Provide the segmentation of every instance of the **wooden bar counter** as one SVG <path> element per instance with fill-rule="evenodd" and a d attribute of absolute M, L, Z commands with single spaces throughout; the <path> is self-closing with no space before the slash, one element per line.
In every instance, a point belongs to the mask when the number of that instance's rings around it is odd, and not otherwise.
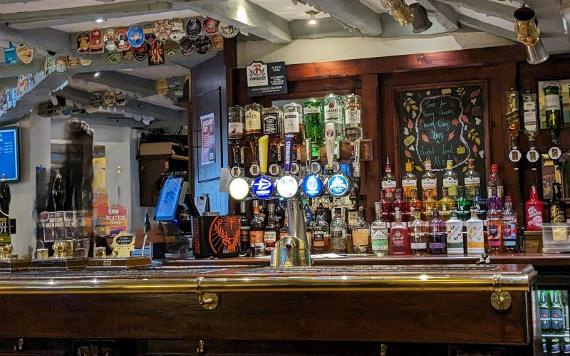
<path fill-rule="evenodd" d="M 309 268 L 273 269 L 263 266 L 173 266 L 125 271 L 17 272 L 0 274 L 0 311 L 5 322 L 0 323 L 0 338 L 11 340 L 65 339 L 70 340 L 133 340 L 137 352 L 123 354 L 174 354 L 182 349 L 188 351 L 188 342 L 200 346 L 209 345 L 210 353 L 249 353 L 336 354 L 353 343 L 361 343 L 353 354 L 369 354 L 373 349 L 377 355 L 382 343 L 506 345 L 525 348 L 530 355 L 534 337 L 532 303 L 537 274 L 531 265 L 477 265 L 473 264 L 389 265 L 361 265 L 327 266 L 318 264 Z M 300 343 L 319 343 L 321 351 L 291 348 Z M 243 342 L 248 342 L 250 346 L 243 349 Z"/>

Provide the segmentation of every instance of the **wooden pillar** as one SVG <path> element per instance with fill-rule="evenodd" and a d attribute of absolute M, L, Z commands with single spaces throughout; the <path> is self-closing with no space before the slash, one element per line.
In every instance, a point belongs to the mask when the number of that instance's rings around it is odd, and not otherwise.
<path fill-rule="evenodd" d="M 363 110 L 363 137 L 373 139 L 373 160 L 362 164 L 363 168 L 362 172 L 363 178 L 362 182 L 361 193 L 366 195 L 365 207 L 367 220 L 370 221 L 374 220 L 374 202 L 379 201 L 379 196 L 381 169 L 378 162 L 381 162 L 380 144 L 378 141 L 382 137 L 379 130 L 379 101 L 378 92 L 379 86 L 377 74 L 366 74 L 361 76 L 362 84 Z"/>

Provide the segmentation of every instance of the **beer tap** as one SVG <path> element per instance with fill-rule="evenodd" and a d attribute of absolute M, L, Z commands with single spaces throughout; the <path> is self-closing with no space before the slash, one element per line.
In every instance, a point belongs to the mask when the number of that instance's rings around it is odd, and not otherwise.
<path fill-rule="evenodd" d="M 307 170 L 306 174 L 301 183 L 302 190 L 305 196 L 311 199 L 317 198 L 322 195 L 324 189 L 324 185 L 323 180 L 319 175 L 321 168 L 319 162 L 312 162 L 310 146 L 311 148 L 310 139 L 306 139 L 305 150 L 306 148 L 306 166 Z"/>
<path fill-rule="evenodd" d="M 274 193 L 275 188 L 273 180 L 267 175 L 268 167 L 268 155 L 269 135 L 264 135 L 259 138 L 258 142 L 259 166 L 260 171 L 260 175 L 256 177 L 253 183 L 252 188 L 252 192 L 255 197 L 259 199 L 266 200 L 272 198 Z"/>
<path fill-rule="evenodd" d="M 536 110 L 536 94 L 528 91 L 522 95 L 523 101 L 523 112 L 524 132 L 528 139 L 530 148 L 526 154 L 526 158 L 529 163 L 531 163 L 531 170 L 536 171 L 538 166 L 537 163 L 540 159 L 540 153 L 536 149 L 536 144 L 535 140 L 538 130 Z"/>
<path fill-rule="evenodd" d="M 277 192 L 280 197 L 288 199 L 296 196 L 298 191 L 299 184 L 297 178 L 291 174 L 292 162 L 292 157 L 294 145 L 294 137 L 291 135 L 286 135 L 284 145 L 284 153 L 285 157 L 284 162 L 284 175 L 277 180 L 276 185 Z"/>
<path fill-rule="evenodd" d="M 250 185 L 249 181 L 245 177 L 245 171 L 242 167 L 244 166 L 244 159 L 243 146 L 241 146 L 239 151 L 239 162 L 241 162 L 241 166 L 235 163 L 237 158 L 234 155 L 234 167 L 232 167 L 230 171 L 233 178 L 230 183 L 228 189 L 230 196 L 235 200 L 240 201 L 245 199 L 249 195 L 250 189 Z"/>

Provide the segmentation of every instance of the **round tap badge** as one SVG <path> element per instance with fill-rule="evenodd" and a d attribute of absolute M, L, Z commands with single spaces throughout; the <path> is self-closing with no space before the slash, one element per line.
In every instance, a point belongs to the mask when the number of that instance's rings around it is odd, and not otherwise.
<path fill-rule="evenodd" d="M 289 175 L 282 176 L 277 182 L 277 191 L 279 195 L 284 198 L 290 198 L 296 195 L 298 190 L 298 181 L 294 177 Z"/>
<path fill-rule="evenodd" d="M 112 28 L 110 28 L 106 30 L 104 39 L 104 43 L 105 49 L 109 52 L 113 52 L 117 50 L 115 35 L 115 30 Z"/>
<path fill-rule="evenodd" d="M 219 21 L 214 19 L 210 17 L 208 17 L 203 23 L 203 29 L 206 33 L 211 34 L 212 34 L 218 31 Z"/>
<path fill-rule="evenodd" d="M 193 40 L 188 36 L 184 36 L 180 41 L 181 53 L 186 56 L 190 56 L 194 52 L 196 48 L 194 40 Z"/>
<path fill-rule="evenodd" d="M 128 32 L 128 40 L 132 48 L 138 48 L 143 45 L 144 39 L 145 39 L 144 32 L 143 28 L 141 26 L 137 25 L 133 25 L 129 27 Z"/>
<path fill-rule="evenodd" d="M 186 32 L 189 37 L 193 39 L 197 38 L 201 32 L 202 28 L 202 20 L 198 17 L 194 17 L 189 19 L 186 25 Z"/>
<path fill-rule="evenodd" d="M 341 197 L 345 196 L 348 192 L 350 187 L 348 179 L 343 175 L 338 174 L 330 177 L 327 182 L 327 188 L 330 194 L 334 197 Z"/>
<path fill-rule="evenodd" d="M 144 42 L 142 46 L 139 47 L 134 50 L 134 58 L 139 61 L 142 61 L 146 59 L 148 54 L 148 43 Z"/>
<path fill-rule="evenodd" d="M 324 189 L 324 185 L 322 179 L 318 176 L 314 174 L 310 174 L 305 177 L 302 182 L 302 189 L 304 194 L 309 198 L 315 198 L 321 195 Z"/>
<path fill-rule="evenodd" d="M 223 37 L 228 39 L 236 37 L 239 33 L 240 32 L 238 28 L 224 23 L 220 23 L 218 29 L 219 32 Z"/>
<path fill-rule="evenodd" d="M 274 190 L 274 186 L 272 180 L 268 177 L 264 175 L 259 175 L 254 181 L 252 187 L 252 191 L 255 196 L 260 199 L 268 199 L 272 197 Z"/>
<path fill-rule="evenodd" d="M 200 36 L 197 36 L 199 37 L 195 40 L 196 48 L 196 52 L 200 54 L 204 54 L 208 52 L 210 50 L 212 46 L 212 42 L 209 36 L 205 36 L 204 35 Z"/>
<path fill-rule="evenodd" d="M 218 33 L 215 33 L 212 37 L 213 46 L 217 49 L 219 50 L 223 50 L 224 46 L 224 39 L 222 35 Z"/>
<path fill-rule="evenodd" d="M 129 40 L 128 33 L 128 29 L 124 27 L 116 29 L 115 34 L 115 41 L 118 51 L 126 51 L 130 49 L 131 47 Z"/>
<path fill-rule="evenodd" d="M 88 53 L 89 51 L 89 40 L 90 36 L 88 32 L 84 32 L 80 34 L 79 34 L 77 38 L 77 49 L 79 53 Z"/>
<path fill-rule="evenodd" d="M 238 177 L 233 179 L 230 183 L 229 188 L 229 193 L 232 198 L 236 200 L 242 200 L 246 198 L 249 193 L 249 185 L 247 181 L 243 178 L 242 177 Z"/>

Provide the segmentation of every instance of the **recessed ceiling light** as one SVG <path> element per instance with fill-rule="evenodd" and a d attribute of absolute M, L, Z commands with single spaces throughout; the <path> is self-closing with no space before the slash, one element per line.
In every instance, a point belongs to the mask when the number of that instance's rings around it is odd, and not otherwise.
<path fill-rule="evenodd" d="M 94 78 L 99 78 L 101 76 L 101 72 L 95 72 L 93 75 Z"/>
<path fill-rule="evenodd" d="M 106 22 L 106 18 L 102 17 L 97 17 L 95 20 L 96 23 L 102 23 Z"/>

